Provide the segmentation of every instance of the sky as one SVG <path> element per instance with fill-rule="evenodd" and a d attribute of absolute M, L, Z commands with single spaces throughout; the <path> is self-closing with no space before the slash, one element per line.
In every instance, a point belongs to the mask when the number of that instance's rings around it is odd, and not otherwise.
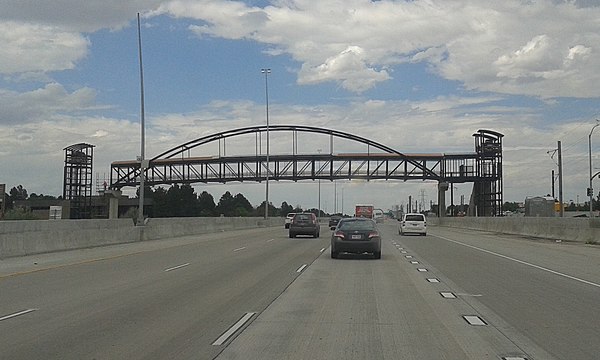
<path fill-rule="evenodd" d="M 146 157 L 152 157 L 189 140 L 235 128 L 265 124 L 265 78 L 260 69 L 271 68 L 268 78 L 270 124 L 307 125 L 343 131 L 368 138 L 405 153 L 466 153 L 474 151 L 473 133 L 482 128 L 504 133 L 504 201 L 524 201 L 525 197 L 551 194 L 551 170 L 557 170 L 557 141 L 562 142 L 564 200 L 584 203 L 589 182 L 588 137 L 600 114 L 600 1 L 510 0 L 499 2 L 472 0 L 415 0 L 411 1 L 323 0 L 224 1 L 220 0 L 4 0 L 0 4 L 0 182 L 10 188 L 20 184 L 33 194 L 62 195 L 64 147 L 81 142 L 94 145 L 94 172 L 101 181 L 110 176 L 110 162 L 134 159 L 140 154 L 140 91 L 136 13 L 141 14 L 146 124 Z M 409 196 L 436 201 L 436 182 L 320 182 L 271 182 L 269 200 L 278 207 L 283 201 L 308 208 L 317 206 L 320 185 L 322 209 L 350 211 L 355 203 L 372 203 L 385 210 L 407 202 Z M 197 193 L 206 190 L 218 200 L 225 191 L 244 194 L 256 207 L 265 199 L 264 183 L 232 183 L 213 185 L 196 184 Z M 299 151 L 312 154 L 328 148 L 328 138 L 304 136 Z M 271 153 L 290 153 L 289 137 L 273 135 Z M 594 133 L 592 150 L 595 172 L 600 171 L 600 129 Z M 228 154 L 253 154 L 242 140 L 228 144 Z M 455 203 L 470 195 L 473 184 L 455 184 Z M 198 156 L 216 155 L 215 146 L 195 150 Z M 365 152 L 358 144 L 345 144 L 348 151 Z M 600 187 L 600 180 L 595 180 L 596 195 Z"/>

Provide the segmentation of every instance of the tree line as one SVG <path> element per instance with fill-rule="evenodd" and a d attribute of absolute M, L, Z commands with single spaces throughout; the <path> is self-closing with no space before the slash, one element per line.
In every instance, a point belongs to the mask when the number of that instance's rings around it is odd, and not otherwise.
<path fill-rule="evenodd" d="M 246 197 L 241 192 L 234 195 L 227 191 L 221 196 L 218 202 L 215 202 L 214 197 L 206 191 L 196 194 L 195 190 L 189 184 L 179 185 L 175 184 L 167 189 L 160 187 L 154 189 L 149 187 L 144 189 L 145 199 L 152 199 L 152 208 L 149 212 L 148 216 L 157 218 L 164 217 L 213 217 L 217 216 L 234 217 L 263 216 L 265 211 L 265 201 L 255 208 Z M 279 208 L 269 203 L 269 216 L 284 216 L 290 212 L 301 212 L 304 210 L 299 206 L 291 206 L 284 200 Z"/>
<path fill-rule="evenodd" d="M 162 217 L 216 217 L 220 216 L 233 217 L 257 217 L 264 216 L 265 210 L 265 201 L 255 208 L 241 192 L 234 195 L 227 191 L 223 194 L 217 203 L 211 194 L 206 191 L 197 194 L 192 186 L 188 184 L 179 185 L 175 184 L 168 188 L 158 187 L 145 187 L 144 198 L 152 200 L 152 205 L 145 208 L 148 216 L 157 218 Z M 14 202 L 20 200 L 60 200 L 63 196 L 57 196 L 29 193 L 22 185 L 18 185 L 5 194 L 5 219 L 30 219 L 23 209 L 14 209 Z M 278 207 L 270 203 L 268 212 L 270 217 L 285 216 L 289 212 L 304 212 L 300 205 L 293 206 L 284 201 Z M 319 215 L 316 208 L 305 210 Z M 320 216 L 327 216 L 322 211 Z M 135 214 L 128 214 L 124 216 L 132 216 Z M 139 190 L 135 196 L 139 196 Z"/>

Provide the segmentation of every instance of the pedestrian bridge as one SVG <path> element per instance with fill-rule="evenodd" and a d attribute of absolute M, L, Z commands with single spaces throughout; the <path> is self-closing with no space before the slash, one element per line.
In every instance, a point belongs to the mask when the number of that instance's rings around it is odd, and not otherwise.
<path fill-rule="evenodd" d="M 238 128 L 202 137 L 182 144 L 153 157 L 144 164 L 145 184 L 151 186 L 167 184 L 217 183 L 273 180 L 278 181 L 327 180 L 364 180 L 437 181 L 442 195 L 454 183 L 475 183 L 472 199 L 479 215 L 500 215 L 502 202 L 502 134 L 489 130 L 478 130 L 475 134 L 475 152 L 457 154 L 435 153 L 406 154 L 388 146 L 363 137 L 335 130 L 308 126 L 274 125 Z M 111 188 L 118 190 L 122 188 L 139 186 L 140 160 L 114 161 L 111 165 Z M 262 138 L 268 132 L 291 132 L 291 153 L 272 155 L 260 153 Z M 329 147 L 325 153 L 298 154 L 298 133 L 322 134 L 329 137 Z M 235 141 L 237 136 L 255 135 L 254 154 L 226 156 L 227 141 Z M 336 152 L 336 142 L 341 140 L 350 141 L 366 147 L 367 151 L 358 153 Z M 191 150 L 218 141 L 219 154 L 215 156 L 189 156 Z M 441 209 L 446 207 L 440 194 L 438 201 Z"/>

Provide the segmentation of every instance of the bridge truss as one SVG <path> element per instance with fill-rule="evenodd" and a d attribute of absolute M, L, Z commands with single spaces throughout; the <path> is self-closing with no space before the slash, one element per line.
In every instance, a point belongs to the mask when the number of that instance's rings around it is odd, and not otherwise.
<path fill-rule="evenodd" d="M 268 179 L 273 181 L 334 180 L 433 180 L 442 184 L 465 183 L 471 182 L 475 184 L 473 202 L 480 215 L 493 216 L 501 214 L 502 196 L 502 134 L 480 129 L 474 136 L 476 140 L 476 151 L 472 153 L 456 154 L 404 154 L 384 145 L 365 138 L 335 130 L 304 126 L 275 125 L 268 128 L 271 132 L 288 131 L 293 133 L 292 154 L 268 156 L 258 153 L 248 156 L 227 156 L 223 155 L 198 157 L 185 156 L 191 149 L 216 141 L 225 143 L 227 138 L 254 133 L 258 138 L 267 131 L 266 126 L 257 126 L 230 130 L 197 139 L 171 149 L 149 160 L 145 173 L 146 185 L 242 182 L 259 182 Z M 139 186 L 140 161 L 116 161 L 111 164 L 111 188 L 116 189 L 129 186 Z M 297 132 L 327 134 L 330 138 L 330 148 L 327 154 L 297 154 Z M 367 145 L 374 152 L 358 153 L 335 153 L 335 138 L 351 140 Z"/>

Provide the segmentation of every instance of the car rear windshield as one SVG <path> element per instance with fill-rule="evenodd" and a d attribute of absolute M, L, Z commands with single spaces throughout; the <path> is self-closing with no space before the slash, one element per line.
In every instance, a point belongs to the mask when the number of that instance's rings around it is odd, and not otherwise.
<path fill-rule="evenodd" d="M 424 216 L 422 215 L 406 215 L 405 220 L 408 221 L 425 221 Z"/>
<path fill-rule="evenodd" d="M 294 217 L 294 221 L 299 222 L 301 222 L 310 221 L 312 217 L 308 214 L 296 214 Z"/>
<path fill-rule="evenodd" d="M 374 230 L 375 226 L 374 222 L 370 221 L 352 220 L 348 220 L 350 221 L 344 221 L 340 223 L 339 228 L 341 230 Z"/>

